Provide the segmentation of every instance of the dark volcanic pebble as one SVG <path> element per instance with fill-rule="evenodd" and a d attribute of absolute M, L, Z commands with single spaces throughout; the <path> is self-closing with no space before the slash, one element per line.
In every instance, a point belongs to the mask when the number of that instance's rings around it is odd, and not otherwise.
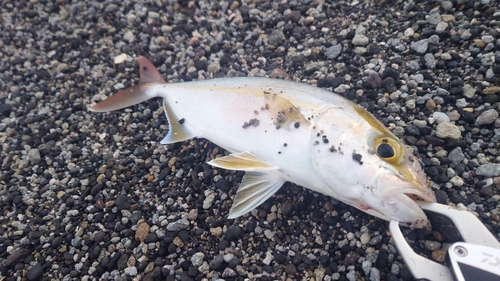
<path fill-rule="evenodd" d="M 288 216 L 293 214 L 295 207 L 293 203 L 289 200 L 286 201 L 286 202 L 281 205 L 281 213 L 284 215 Z"/>
<path fill-rule="evenodd" d="M 240 237 L 241 233 L 241 229 L 240 227 L 235 225 L 230 225 L 232 226 L 229 226 L 226 236 L 226 240 L 228 241 L 232 241 L 236 240 Z"/>
<path fill-rule="evenodd" d="M 385 89 L 388 92 L 394 92 L 396 89 L 396 87 L 394 83 L 394 79 L 391 77 L 386 77 L 388 78 L 383 79 L 381 84 Z"/>
<path fill-rule="evenodd" d="M 32 266 L 28 271 L 27 275 L 26 276 L 27 280 L 33 281 L 38 280 L 42 277 L 43 273 L 43 268 L 41 264 L 37 262 L 37 263 Z"/>
<path fill-rule="evenodd" d="M 12 111 L 13 108 L 11 104 L 9 103 L 5 103 L 1 102 L 0 105 L 0 112 L 3 116 L 8 117 Z"/>

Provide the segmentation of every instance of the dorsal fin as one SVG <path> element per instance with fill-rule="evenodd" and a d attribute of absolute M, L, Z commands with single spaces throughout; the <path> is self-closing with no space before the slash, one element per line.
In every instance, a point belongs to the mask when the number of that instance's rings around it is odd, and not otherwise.
<path fill-rule="evenodd" d="M 138 59 L 139 66 L 140 70 L 140 82 L 143 83 L 165 83 L 164 79 L 150 60 L 143 56 L 139 56 Z"/>

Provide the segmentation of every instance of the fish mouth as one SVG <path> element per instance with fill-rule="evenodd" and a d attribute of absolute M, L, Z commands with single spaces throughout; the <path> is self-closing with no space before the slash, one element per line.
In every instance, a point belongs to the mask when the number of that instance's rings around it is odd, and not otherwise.
<path fill-rule="evenodd" d="M 428 220 L 425 214 L 419 205 L 417 201 L 430 202 L 436 202 L 434 194 L 427 184 L 408 180 L 396 175 L 388 173 L 383 173 L 378 176 L 377 181 L 377 187 L 373 194 L 380 200 L 378 204 L 370 206 L 365 212 L 386 220 L 396 220 L 413 228 L 424 228 L 429 226 Z"/>

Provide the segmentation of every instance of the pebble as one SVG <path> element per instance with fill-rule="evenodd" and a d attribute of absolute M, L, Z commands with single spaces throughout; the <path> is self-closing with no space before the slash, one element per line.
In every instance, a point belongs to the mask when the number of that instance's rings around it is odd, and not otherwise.
<path fill-rule="evenodd" d="M 221 236 L 223 231 L 221 227 L 216 227 L 214 228 L 210 228 L 210 233 L 215 236 L 218 237 L 220 237 Z"/>
<path fill-rule="evenodd" d="M 189 222 L 188 220 L 183 218 L 184 219 L 180 219 L 174 222 L 169 223 L 166 228 L 167 228 L 168 231 L 177 232 L 181 230 L 188 229 L 189 227 Z"/>
<path fill-rule="evenodd" d="M 452 111 L 447 113 L 448 116 L 451 121 L 458 121 L 461 117 L 460 113 L 459 113 L 455 110 Z"/>
<path fill-rule="evenodd" d="M 325 271 L 327 271 L 323 268 L 318 268 L 314 270 L 314 276 L 316 280 L 324 280 L 325 276 Z"/>
<path fill-rule="evenodd" d="M 265 231 L 264 229 L 264 234 L 267 239 L 272 239 L 274 236 L 275 234 L 276 233 L 268 229 L 266 229 Z"/>
<path fill-rule="evenodd" d="M 370 242 L 371 237 L 369 233 L 366 232 L 362 234 L 360 238 L 361 243 L 364 245 L 368 244 L 369 240 Z"/>
<path fill-rule="evenodd" d="M 401 107 L 400 106 L 399 104 L 395 103 L 389 103 L 386 108 L 386 111 L 390 113 L 396 113 L 400 112 Z"/>
<path fill-rule="evenodd" d="M 442 263 L 445 261 L 446 253 L 446 251 L 442 250 L 433 250 L 431 254 L 432 259 L 437 262 Z"/>
<path fill-rule="evenodd" d="M 452 186 L 460 187 L 464 185 L 464 182 L 462 178 L 458 176 L 453 176 L 452 178 L 451 176 L 450 183 L 454 185 Z"/>
<path fill-rule="evenodd" d="M 451 11 L 453 9 L 454 5 L 452 1 L 445 1 L 447 0 L 440 2 L 442 8 L 446 11 Z"/>
<path fill-rule="evenodd" d="M 394 78 L 390 77 L 388 77 L 382 80 L 382 85 L 386 90 L 387 92 L 391 93 L 395 91 L 396 89 L 395 85 L 395 81 Z"/>
<path fill-rule="evenodd" d="M 356 46 L 366 46 L 369 42 L 369 38 L 366 36 L 362 34 L 357 34 L 353 37 L 352 42 L 352 44 Z"/>
<path fill-rule="evenodd" d="M 472 36 L 472 32 L 471 34 L 470 29 L 465 29 L 467 30 L 464 30 L 460 36 L 461 39 L 464 40 L 469 40 Z"/>
<path fill-rule="evenodd" d="M 225 268 L 222 274 L 222 277 L 225 278 L 229 278 L 237 276 L 236 272 L 232 269 L 228 267 L 226 268 Z"/>
<path fill-rule="evenodd" d="M 235 240 L 239 239 L 240 236 L 242 231 L 240 227 L 236 225 L 230 225 L 226 234 L 226 240 L 229 241 L 235 241 Z"/>
<path fill-rule="evenodd" d="M 37 262 L 29 269 L 26 276 L 27 280 L 33 281 L 42 279 L 43 274 L 43 269 L 42 265 L 38 262 Z"/>
<path fill-rule="evenodd" d="M 470 104 L 465 100 L 467 99 L 457 99 L 456 104 L 457 107 L 459 108 L 463 108 L 468 106 Z"/>
<path fill-rule="evenodd" d="M 137 267 L 133 266 L 134 267 L 126 267 L 124 270 L 125 274 L 129 275 L 130 276 L 136 276 L 138 274 Z"/>
<path fill-rule="evenodd" d="M 407 37 L 412 37 L 414 34 L 415 33 L 413 29 L 412 28 L 408 28 L 404 31 L 404 35 Z"/>
<path fill-rule="evenodd" d="M 449 138 L 455 140 L 457 140 L 461 138 L 461 132 L 459 128 L 455 125 L 451 123 L 447 122 L 442 122 L 437 125 L 436 130 L 436 136 L 439 138 Z"/>
<path fill-rule="evenodd" d="M 370 281 L 380 281 L 380 273 L 379 269 L 378 269 L 374 267 L 372 267 L 370 271 Z"/>
<path fill-rule="evenodd" d="M 352 281 L 357 281 L 356 274 L 357 273 L 353 270 L 350 270 L 346 275 L 347 280 Z"/>
<path fill-rule="evenodd" d="M 455 17 L 453 15 L 449 14 L 444 14 L 441 16 L 441 20 L 444 22 L 450 23 L 454 21 L 455 21 Z"/>
<path fill-rule="evenodd" d="M 363 272 L 364 270 L 365 275 L 369 275 L 370 273 L 371 268 L 372 270 L 372 265 L 371 261 L 365 260 L 364 262 L 363 260 L 362 266 Z"/>
<path fill-rule="evenodd" d="M 411 48 L 418 53 L 423 54 L 424 54 L 427 52 L 428 46 L 428 39 L 424 39 L 411 43 Z"/>
<path fill-rule="evenodd" d="M 392 81 L 399 80 L 400 74 L 397 70 L 391 67 L 386 67 L 388 68 L 385 68 L 382 74 L 381 78 L 384 80 L 389 77 L 390 77 L 394 80 Z"/>
<path fill-rule="evenodd" d="M 449 116 L 446 114 L 442 112 L 437 112 L 437 111 L 433 113 L 432 116 L 436 122 L 437 123 L 449 122 L 450 120 Z"/>
<path fill-rule="evenodd" d="M 439 44 L 440 40 L 440 37 L 437 35 L 433 35 L 429 37 L 429 43 L 431 44 L 435 44 L 433 45 Z"/>
<path fill-rule="evenodd" d="M 220 72 L 221 67 L 218 61 L 213 61 L 215 62 L 212 62 L 208 65 L 207 70 L 209 74 L 214 74 Z"/>
<path fill-rule="evenodd" d="M 334 59 L 338 57 L 342 51 L 342 46 L 339 42 L 339 44 L 336 44 L 330 47 L 326 50 L 326 54 L 329 59 Z"/>
<path fill-rule="evenodd" d="M 134 42 L 135 41 L 135 37 L 132 31 L 131 30 L 127 30 L 129 31 L 126 31 L 123 37 L 124 40 L 129 42 L 130 43 Z"/>
<path fill-rule="evenodd" d="M 423 242 L 425 243 L 424 244 L 425 248 L 431 251 L 437 250 L 441 248 L 441 243 L 434 241 L 427 240 Z"/>
<path fill-rule="evenodd" d="M 452 56 L 448 53 L 445 53 L 441 54 L 440 58 L 444 61 L 448 61 L 452 59 Z"/>
<path fill-rule="evenodd" d="M 424 55 L 424 59 L 426 67 L 430 69 L 431 69 L 435 68 L 437 63 L 435 58 L 433 54 L 430 54 L 428 53 Z"/>
<path fill-rule="evenodd" d="M 399 275 L 400 269 L 399 265 L 395 263 L 394 262 L 391 266 L 391 274 L 395 275 L 395 276 Z"/>
<path fill-rule="evenodd" d="M 117 209 L 121 211 L 122 210 L 127 210 L 129 209 L 131 205 L 127 196 L 128 195 L 123 194 L 123 195 L 118 196 L 115 202 Z"/>
<path fill-rule="evenodd" d="M 442 21 L 438 23 L 435 30 L 436 30 L 436 33 L 441 33 L 445 32 L 448 27 L 448 23 Z"/>
<path fill-rule="evenodd" d="M 416 107 L 416 100 L 412 99 L 413 100 L 409 100 L 405 102 L 405 107 L 411 110 L 411 109 L 415 109 Z"/>
<path fill-rule="evenodd" d="M 475 174 L 479 176 L 490 177 L 496 177 L 500 176 L 500 164 L 496 163 L 485 163 L 487 164 L 482 164 L 476 169 Z"/>
<path fill-rule="evenodd" d="M 286 273 L 291 275 L 293 276 L 297 274 L 297 270 L 295 266 L 296 265 L 290 264 L 289 264 L 285 266 L 285 271 Z"/>
<path fill-rule="evenodd" d="M 193 266 L 198 267 L 202 265 L 205 255 L 205 254 L 201 252 L 198 252 L 192 255 L 194 256 L 191 257 L 191 261 L 193 265 Z"/>
<path fill-rule="evenodd" d="M 448 158 L 449 158 L 451 162 L 455 164 L 460 163 L 465 159 L 465 156 L 463 152 L 461 147 L 456 147 L 448 154 Z"/>
<path fill-rule="evenodd" d="M 32 164 L 36 164 L 40 162 L 41 161 L 41 157 L 39 149 L 30 149 L 28 152 L 28 159 Z"/>
<path fill-rule="evenodd" d="M 268 265 L 273 261 L 274 257 L 270 251 L 269 250 L 266 254 L 265 258 L 261 261 L 265 264 Z"/>
<path fill-rule="evenodd" d="M 184 247 L 185 244 L 179 236 L 176 236 L 172 242 L 172 244 L 180 248 Z"/>
<path fill-rule="evenodd" d="M 204 210 L 211 208 L 214 201 L 216 197 L 216 194 L 214 193 L 212 193 L 208 195 L 203 202 L 203 209 L 206 209 Z"/>
<path fill-rule="evenodd" d="M 437 12 L 432 12 L 434 13 L 430 13 L 427 17 L 428 22 L 433 25 L 437 25 L 441 20 L 441 15 Z"/>
<path fill-rule="evenodd" d="M 343 264 L 347 266 L 348 265 L 354 264 L 359 258 L 360 256 L 357 252 L 351 251 L 347 253 L 343 262 Z"/>
<path fill-rule="evenodd" d="M 433 111 L 435 110 L 437 106 L 436 107 L 436 103 L 433 99 L 429 99 L 426 103 L 425 106 L 429 111 Z"/>
<path fill-rule="evenodd" d="M 268 40 L 269 44 L 276 46 L 280 45 L 282 43 L 285 38 L 284 34 L 283 34 L 282 30 L 273 30 L 269 36 L 268 35 Z"/>
<path fill-rule="evenodd" d="M 377 235 L 373 237 L 372 237 L 369 242 L 369 244 L 373 246 L 378 244 L 382 241 L 382 237 L 381 235 Z"/>
<path fill-rule="evenodd" d="M 149 233 L 150 229 L 150 227 L 147 222 L 143 222 L 139 224 L 136 230 L 135 237 L 135 239 L 140 241 L 143 242 L 144 242 Z"/>
<path fill-rule="evenodd" d="M 288 200 L 280 206 L 281 213 L 286 216 L 292 215 L 295 209 L 295 207 L 293 203 L 289 200 Z"/>
<path fill-rule="evenodd" d="M 484 90 L 483 88 L 482 94 L 487 95 L 493 95 L 499 93 L 500 93 L 500 86 L 492 86 L 488 87 L 487 86 Z"/>
<path fill-rule="evenodd" d="M 493 184 L 494 184 L 496 188 L 500 189 L 500 177 L 496 177 L 494 178 L 493 179 Z"/>
<path fill-rule="evenodd" d="M 477 118 L 475 122 L 475 125 L 478 126 L 489 124 L 491 124 L 497 119 L 499 115 L 496 109 L 490 109 L 481 113 Z"/>

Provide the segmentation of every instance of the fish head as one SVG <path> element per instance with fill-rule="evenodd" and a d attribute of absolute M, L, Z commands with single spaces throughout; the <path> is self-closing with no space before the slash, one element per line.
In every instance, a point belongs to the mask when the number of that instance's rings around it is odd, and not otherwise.
<path fill-rule="evenodd" d="M 321 143 L 312 149 L 313 164 L 324 185 L 322 192 L 359 209 L 367 213 L 388 221 L 395 220 L 416 228 L 428 227 L 428 219 L 416 201 L 435 202 L 435 196 L 430 187 L 417 157 L 415 157 L 411 148 L 405 145 L 382 124 L 369 113 L 363 110 L 360 112 L 367 115 L 360 118 L 355 113 L 344 125 L 332 126 L 332 120 L 338 124 L 339 118 L 328 114 L 317 120 L 317 126 L 326 135 L 336 136 L 337 144 L 330 138 L 328 143 L 330 146 L 327 151 L 321 148 Z"/>
<path fill-rule="evenodd" d="M 427 178 L 421 167 L 419 159 L 413 153 L 412 148 L 403 144 L 396 136 L 378 132 L 374 130 L 370 132 L 372 137 L 367 138 L 369 149 L 373 149 L 372 157 L 368 157 L 368 161 L 372 162 L 369 169 L 375 172 L 375 177 L 372 183 L 373 190 L 369 190 L 374 198 L 373 202 L 378 202 L 378 204 L 367 205 L 369 209 L 365 211 L 379 217 L 388 220 L 396 220 L 412 227 L 419 228 L 427 227 L 429 223 L 426 216 L 416 201 L 435 202 L 435 196 L 429 185 Z"/>

